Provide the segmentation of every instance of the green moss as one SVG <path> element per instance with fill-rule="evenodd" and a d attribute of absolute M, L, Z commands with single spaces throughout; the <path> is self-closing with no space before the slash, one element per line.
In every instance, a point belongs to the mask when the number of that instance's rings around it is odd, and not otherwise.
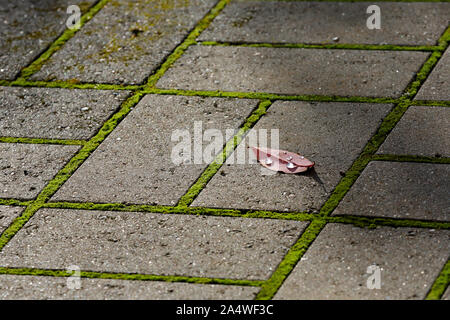
<path fill-rule="evenodd" d="M 132 274 L 112 273 L 102 272 L 80 271 L 80 278 L 99 279 L 135 280 L 140 281 L 155 281 L 176 282 L 180 282 L 202 284 L 219 284 L 245 286 L 261 286 L 263 281 L 255 280 L 224 279 L 220 278 L 193 277 L 183 276 L 152 275 L 148 274 Z M 10 268 L 0 267 L 0 274 L 17 275 L 42 276 L 63 277 L 69 277 L 74 274 L 65 270 L 51 269 L 21 268 Z"/>
<path fill-rule="evenodd" d="M 0 205 L 13 206 L 27 206 L 33 201 L 31 200 L 26 201 L 15 199 L 1 199 L 0 197 Z"/>
<path fill-rule="evenodd" d="M 362 97 L 327 96 L 321 95 L 288 95 L 259 92 L 242 92 L 220 91 L 191 90 L 173 89 L 145 88 L 142 92 L 151 94 L 170 95 L 195 96 L 212 97 L 242 98 L 249 99 L 268 100 L 273 101 L 277 100 L 290 101 L 304 101 L 327 102 L 346 102 L 369 103 L 380 103 L 384 104 L 389 103 L 397 103 L 401 99 L 378 97 L 380 98 Z"/>
<path fill-rule="evenodd" d="M 142 89 L 142 86 L 138 85 L 120 85 L 106 84 L 84 83 L 80 83 L 78 80 L 76 81 L 30 81 L 23 79 L 18 79 L 18 80 L 4 84 L 8 86 L 23 87 L 37 87 L 54 88 L 77 89 L 86 89 L 109 90 L 127 90 L 136 91 Z"/>
<path fill-rule="evenodd" d="M 85 140 L 55 139 L 36 138 L 32 138 L 8 137 L 0 137 L 0 143 L 17 143 L 38 144 L 47 144 L 68 145 L 84 145 L 87 143 Z"/>
<path fill-rule="evenodd" d="M 447 261 L 431 288 L 426 297 L 426 300 L 436 300 L 441 299 L 442 296 L 449 285 L 450 283 L 450 260 L 447 260 Z"/>

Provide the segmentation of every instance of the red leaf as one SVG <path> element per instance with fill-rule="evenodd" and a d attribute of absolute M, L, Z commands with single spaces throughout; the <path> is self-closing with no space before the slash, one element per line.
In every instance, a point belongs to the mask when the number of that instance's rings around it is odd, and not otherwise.
<path fill-rule="evenodd" d="M 279 171 L 287 173 L 298 173 L 306 171 L 310 168 L 314 166 L 314 162 L 313 162 L 298 154 L 289 151 L 272 149 L 267 148 L 263 148 L 251 147 L 255 154 L 259 163 L 270 170 Z"/>

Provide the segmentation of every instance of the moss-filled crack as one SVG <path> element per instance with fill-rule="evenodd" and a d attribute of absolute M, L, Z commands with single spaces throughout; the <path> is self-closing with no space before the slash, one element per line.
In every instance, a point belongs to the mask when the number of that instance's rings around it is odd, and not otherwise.
<path fill-rule="evenodd" d="M 15 81 L 8 81 L 0 82 L 0 85 L 4 86 L 21 87 L 33 87 L 52 88 L 75 89 L 83 89 L 106 90 L 127 90 L 136 91 L 141 89 L 144 87 L 141 85 L 113 84 L 101 83 L 86 83 L 70 81 L 31 81 L 23 79 L 19 79 Z"/>
<path fill-rule="evenodd" d="M 307 95 L 293 95 L 258 92 L 237 92 L 229 91 L 195 90 L 173 89 L 147 88 L 143 90 L 144 93 L 166 95 L 196 96 L 209 97 L 217 97 L 250 99 L 267 100 L 276 101 L 274 100 L 293 101 L 303 101 L 326 102 L 345 102 L 368 103 L 378 103 L 382 104 L 399 102 L 400 100 L 395 98 L 377 97 L 346 96 Z"/>
<path fill-rule="evenodd" d="M 85 140 L 61 139 L 38 138 L 18 137 L 0 137 L 0 143 L 13 143 L 36 144 L 45 144 L 68 145 L 78 145 L 82 146 L 86 144 L 88 142 Z"/>
<path fill-rule="evenodd" d="M 201 284 L 218 284 L 244 286 L 261 286 L 264 281 L 262 280 L 247 280 L 219 278 L 197 277 L 170 275 L 164 275 L 142 274 L 134 273 L 132 274 L 122 273 L 100 272 L 88 271 L 80 271 L 80 278 L 97 279 L 104 279 L 149 281 L 179 282 Z M 65 270 L 51 269 L 23 268 L 14 268 L 0 267 L 0 274 L 7 275 L 39 276 L 64 277 L 69 277 L 74 274 Z"/>
<path fill-rule="evenodd" d="M 450 282 L 450 260 L 447 260 L 446 264 L 445 264 L 431 288 L 426 297 L 426 300 L 437 300 L 441 299 L 446 290 L 449 286 Z"/>

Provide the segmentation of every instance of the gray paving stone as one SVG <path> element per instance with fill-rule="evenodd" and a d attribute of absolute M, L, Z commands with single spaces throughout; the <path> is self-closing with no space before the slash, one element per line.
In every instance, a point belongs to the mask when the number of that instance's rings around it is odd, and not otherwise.
<path fill-rule="evenodd" d="M 416 99 L 423 100 L 450 100 L 450 91 L 448 88 L 448 84 L 450 81 L 450 51 L 448 48 L 442 57 L 417 94 Z"/>
<path fill-rule="evenodd" d="M 192 206 L 224 207 L 250 209 L 317 212 L 328 197 L 341 178 L 340 172 L 345 172 L 360 153 L 367 142 L 391 107 L 391 105 L 346 103 L 325 103 L 285 102 L 277 101 L 269 109 L 267 113 L 256 125 L 253 130 L 265 129 L 269 132 L 273 129 L 279 129 L 279 149 L 292 151 L 303 155 L 315 163 L 315 171 L 299 174 L 289 174 L 277 173 L 273 175 L 265 175 L 261 166 L 248 157 L 246 164 L 237 164 L 238 155 L 249 145 L 248 137 L 229 158 L 235 160 L 235 164 L 225 163 L 195 200 Z"/>
<path fill-rule="evenodd" d="M 41 190 L 54 176 L 71 158 L 79 148 L 78 146 L 18 144 L 0 143 L 0 198 L 8 198 L 31 199 L 37 196 Z"/>
<path fill-rule="evenodd" d="M 191 164 L 177 164 L 171 161 L 172 150 L 179 142 L 171 142 L 173 130 L 188 130 L 192 147 L 194 143 L 194 126 L 196 121 L 202 121 L 203 130 L 213 128 L 221 130 L 224 137 L 226 129 L 237 129 L 257 105 L 258 101 L 254 100 L 190 97 L 147 95 L 137 106 L 119 125 L 97 150 L 93 153 L 55 195 L 52 200 L 68 200 L 102 202 L 121 202 L 174 205 L 203 172 L 208 163 L 195 164 L 191 156 Z"/>
<path fill-rule="evenodd" d="M 80 278 L 80 289 L 69 289 L 67 285 L 68 278 L 37 276 L 0 275 L 0 300 L 41 300 L 45 299 L 58 300 L 170 300 L 184 300 L 199 299 L 203 300 L 228 299 L 252 299 L 260 288 L 237 286 L 192 284 L 149 281 L 134 281 L 103 279 L 94 279 Z"/>
<path fill-rule="evenodd" d="M 447 287 L 447 289 L 444 293 L 441 299 L 442 300 L 450 300 L 450 287 Z"/>
<path fill-rule="evenodd" d="M 161 88 L 234 91 L 254 91 L 287 94 L 307 94 L 376 97 L 380 96 L 399 97 L 429 54 L 425 52 L 338 50 L 288 48 L 199 46 L 190 47 L 181 58 L 170 68 L 156 85 Z"/>
<path fill-rule="evenodd" d="M 400 218 L 411 218 L 448 221 L 450 210 L 450 187 L 448 183 L 450 176 L 450 166 L 443 164 L 388 162 L 375 161 L 369 164 L 333 213 L 333 215 L 348 215 L 377 216 Z"/>
<path fill-rule="evenodd" d="M 5 230 L 8 228 L 8 227 L 14 220 L 16 218 L 23 212 L 24 208 L 22 207 L 5 206 L 1 205 L 0 208 L 0 234 Z"/>
<path fill-rule="evenodd" d="M 381 227 L 374 229 L 368 229 L 358 228 L 350 225 L 328 224 L 322 231 L 285 281 L 275 296 L 275 299 L 399 299 L 424 299 L 447 259 L 450 246 L 450 230 L 432 230 L 422 229 Z M 373 270 L 368 273 L 368 266 L 377 265 L 380 269 L 380 289 L 369 289 L 367 284 L 375 274 Z"/>
<path fill-rule="evenodd" d="M 450 157 L 450 109 L 445 107 L 411 106 L 406 112 L 400 121 L 389 135 L 378 151 L 378 153 L 385 154 L 402 154 L 426 156 L 439 156 Z"/>
<path fill-rule="evenodd" d="M 446 3 L 393 3 L 385 2 L 355 3 L 279 2 L 257 1 L 241 1 L 228 4 L 223 11 L 201 35 L 198 39 L 205 40 L 239 42 L 301 43 L 336 43 L 332 38 L 339 37 L 338 43 L 373 44 L 434 45 L 445 30 L 450 14 L 450 5 Z M 378 5 L 381 11 L 381 30 L 371 30 L 366 27 L 366 21 L 370 15 L 366 13 L 368 6 L 373 4 Z"/>
<path fill-rule="evenodd" d="M 223 217 L 121 212 L 106 212 L 56 209 L 40 209 L 3 249 L 0 254 L 0 265 L 10 267 L 55 268 L 59 269 L 74 265 L 79 266 L 81 270 L 127 273 L 139 273 L 165 275 L 176 275 L 246 279 L 267 279 L 306 226 L 306 222 Z"/>
<path fill-rule="evenodd" d="M 84 82 L 121 83 L 135 84 L 143 82 L 162 62 L 167 55 L 179 44 L 195 25 L 215 4 L 216 0 L 176 0 L 168 1 L 162 0 L 154 1 L 114 0 L 109 3 L 88 23 L 59 51 L 46 64 L 32 79 L 50 80 L 54 79 L 63 80 L 76 79 Z"/>
<path fill-rule="evenodd" d="M 68 139 L 89 139 L 96 133 L 101 126 L 119 107 L 129 93 L 121 91 L 83 90 L 64 89 L 0 87 L 0 136 Z"/>
<path fill-rule="evenodd" d="M 66 12 L 69 5 L 78 5 L 82 14 L 96 1 L 92 0 L 44 0 L 40 1 L 26 0 L 17 0 L 13 1 L 5 0 L 0 0 L 0 79 L 13 80 L 22 68 L 26 66 L 39 56 L 64 30 L 69 16 Z"/>

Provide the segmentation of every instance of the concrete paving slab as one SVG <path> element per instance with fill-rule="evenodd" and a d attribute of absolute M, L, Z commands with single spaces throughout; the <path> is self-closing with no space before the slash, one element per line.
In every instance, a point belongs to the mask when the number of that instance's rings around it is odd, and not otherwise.
<path fill-rule="evenodd" d="M 0 198 L 32 199 L 38 195 L 41 190 L 54 176 L 71 158 L 79 148 L 79 146 L 45 145 L 25 144 L 10 144 L 0 143 Z"/>
<path fill-rule="evenodd" d="M 304 94 L 378 97 L 399 97 L 429 54 L 424 52 L 340 50 L 289 48 L 207 46 L 199 45 L 190 47 L 185 53 L 165 74 L 157 83 L 157 87 L 164 88 L 253 92 L 263 92 L 300 95 Z"/>
<path fill-rule="evenodd" d="M 258 100 L 190 97 L 147 95 L 137 106 L 119 125 L 113 132 L 85 162 L 54 196 L 52 200 L 86 201 L 99 202 L 122 202 L 169 205 L 174 205 L 202 173 L 209 163 L 202 161 L 195 163 L 194 128 L 196 122 L 201 121 L 203 132 L 208 129 L 219 129 L 225 138 L 225 129 L 237 129 L 257 105 Z M 172 151 L 182 142 L 178 136 L 172 141 L 175 130 L 186 130 L 189 136 L 186 140 L 192 154 L 190 164 L 172 162 Z M 209 143 L 205 141 L 204 150 Z"/>
<path fill-rule="evenodd" d="M 450 157 L 450 108 L 443 107 L 411 106 L 406 112 L 400 121 L 389 135 L 386 140 L 381 146 L 377 153 L 386 154 L 402 154 L 438 157 Z"/>
<path fill-rule="evenodd" d="M 374 229 L 362 229 L 350 225 L 328 224 L 322 231 L 285 281 L 275 296 L 275 299 L 385 299 L 399 300 L 424 299 L 443 266 L 447 260 L 450 247 L 450 230 L 432 230 L 413 228 L 401 228 L 381 227 Z M 375 287 L 377 274 L 379 274 L 380 290 Z M 368 271 L 371 265 L 373 269 Z"/>
<path fill-rule="evenodd" d="M 24 208 L 25 207 L 21 207 L 5 206 L 1 205 L 0 208 L 0 234 L 5 230 L 8 228 L 8 227 L 14 220 L 16 218 L 23 212 Z"/>
<path fill-rule="evenodd" d="M 82 90 L 51 88 L 32 88 L 0 87 L 0 135 L 5 136 L 62 139 L 90 139 L 107 119 L 117 110 L 128 95 L 129 91 Z"/>
<path fill-rule="evenodd" d="M 82 14 L 88 10 L 95 0 L 57 0 L 53 1 L 47 0 L 40 1 L 26 0 L 17 0 L 13 1 L 5 0 L 0 0 L 0 79 L 13 80 L 19 73 L 21 69 L 29 64 L 43 52 L 66 28 L 66 21 L 71 17 L 67 13 L 67 8 L 71 5 L 78 5 Z"/>
<path fill-rule="evenodd" d="M 333 213 L 333 215 L 356 215 L 378 217 L 406 218 L 447 221 L 450 213 L 450 200 L 448 196 L 450 189 L 448 182 L 450 177 L 450 166 L 443 164 L 392 162 L 375 161 L 369 164 Z"/>
<path fill-rule="evenodd" d="M 67 80 L 76 79 L 83 82 L 136 84 L 143 83 L 146 79 L 163 61 L 170 53 L 188 34 L 195 25 L 215 4 L 216 0 L 176 0 L 168 1 L 162 0 L 154 1 L 114 0 L 109 3 L 88 23 L 50 59 L 40 71 L 31 77 L 31 79 L 48 80 Z"/>
<path fill-rule="evenodd" d="M 10 267 L 54 268 L 63 269 L 75 264 L 82 270 L 105 272 L 134 273 L 228 278 L 256 280 L 269 278 L 271 274 L 306 226 L 307 222 L 204 216 L 177 215 L 130 212 L 106 212 L 56 209 L 40 209 L 24 227 L 3 249 L 0 254 L 0 265 Z"/>
<path fill-rule="evenodd" d="M 450 287 L 447 287 L 447 289 L 444 293 L 441 299 L 442 300 L 450 300 Z"/>
<path fill-rule="evenodd" d="M 201 35 L 200 40 L 235 42 L 295 43 L 321 44 L 326 43 L 379 44 L 414 45 L 434 45 L 445 30 L 450 14 L 450 3 L 402 3 L 378 2 L 365 3 L 334 2 L 330 3 L 304 2 L 236 1 L 227 5 L 223 11 Z M 381 29 L 369 29 L 366 25 L 369 15 L 365 12 L 370 5 L 376 5 L 380 8 L 381 16 Z M 338 37 L 337 41 L 332 39 Z"/>
<path fill-rule="evenodd" d="M 317 213 L 341 178 L 341 173 L 345 172 L 351 165 L 392 106 L 379 104 L 287 102 L 276 101 L 269 109 L 267 113 L 254 127 L 254 133 L 265 128 L 269 133 L 274 129 L 279 129 L 279 149 L 292 151 L 298 153 L 315 162 L 315 171 L 298 174 L 290 174 L 276 173 L 272 175 L 265 175 L 262 166 L 249 157 L 245 164 L 237 164 L 238 155 L 246 151 L 250 143 L 248 137 L 229 158 L 236 159 L 234 164 L 225 163 L 195 200 L 193 206 L 290 211 L 306 211 Z M 272 138 L 268 136 L 268 147 Z M 253 154 L 248 148 L 247 152 Z"/>
<path fill-rule="evenodd" d="M 242 299 L 253 299 L 259 288 L 227 285 L 215 285 L 180 283 L 175 283 L 155 281 L 133 281 L 109 279 L 97 279 L 79 278 L 81 288 L 77 289 L 69 289 L 68 284 L 68 280 L 73 282 L 74 279 L 43 276 L 0 275 L 0 300 L 42 300 L 46 299 L 57 300 L 178 300 L 184 300 L 199 299 L 203 300 Z"/>
<path fill-rule="evenodd" d="M 416 99 L 421 100 L 450 100 L 450 91 L 448 88 L 448 84 L 450 81 L 450 51 L 448 48 L 421 88 L 416 96 Z"/>

